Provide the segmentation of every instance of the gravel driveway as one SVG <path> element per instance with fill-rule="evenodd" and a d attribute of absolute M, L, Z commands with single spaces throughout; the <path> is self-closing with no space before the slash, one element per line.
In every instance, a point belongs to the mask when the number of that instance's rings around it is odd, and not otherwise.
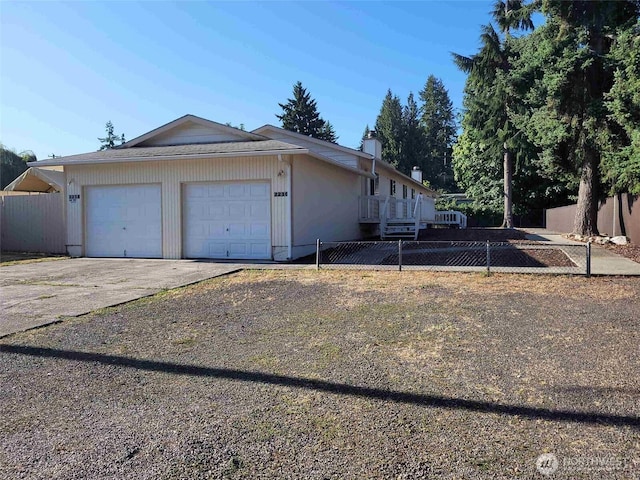
<path fill-rule="evenodd" d="M 411 272 L 247 271 L 173 291 L 0 340 L 0 478 L 58 479 L 85 478 L 177 479 L 182 478 L 543 478 L 536 470 L 536 459 L 543 453 L 554 453 L 559 465 L 554 478 L 640 478 L 640 282 L 633 279 L 462 274 Z"/>

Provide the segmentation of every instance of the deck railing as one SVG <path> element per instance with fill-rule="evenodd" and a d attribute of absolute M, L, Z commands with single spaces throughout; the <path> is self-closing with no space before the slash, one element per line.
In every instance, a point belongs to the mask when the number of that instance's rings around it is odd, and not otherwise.
<path fill-rule="evenodd" d="M 380 219 L 380 210 L 381 206 L 380 203 L 381 197 L 369 195 L 370 196 L 361 196 L 360 199 L 360 213 L 359 211 L 360 220 L 365 222 L 369 221 L 374 222 L 378 222 Z"/>
<path fill-rule="evenodd" d="M 421 197 L 414 199 L 398 199 L 394 197 L 386 196 L 360 196 L 360 222 L 379 222 L 385 220 L 411 220 L 418 219 L 423 222 L 431 220 L 424 217 L 428 210 L 421 208 L 422 204 Z"/>
<path fill-rule="evenodd" d="M 467 227 L 467 216 L 459 211 L 436 211 L 435 216 L 435 225 L 449 225 L 453 226 L 455 225 L 463 229 Z"/>

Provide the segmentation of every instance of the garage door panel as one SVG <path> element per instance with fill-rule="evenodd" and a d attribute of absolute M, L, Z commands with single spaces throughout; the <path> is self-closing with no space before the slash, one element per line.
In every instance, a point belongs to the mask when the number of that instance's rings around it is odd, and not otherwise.
<path fill-rule="evenodd" d="M 270 188 L 269 183 L 238 182 L 238 183 L 204 185 L 200 184 L 188 184 L 184 186 L 183 203 L 183 236 L 184 256 L 188 258 L 208 258 L 267 259 L 271 258 L 270 209 Z M 210 194 L 205 197 L 198 195 L 204 187 Z M 204 230 L 195 226 L 207 226 Z"/>
<path fill-rule="evenodd" d="M 230 237 L 243 238 L 247 235 L 247 225 L 244 223 L 230 223 L 228 227 L 228 233 Z"/>
<path fill-rule="evenodd" d="M 263 257 L 269 254 L 269 253 L 266 246 L 264 242 L 257 243 L 253 242 L 251 244 L 250 242 L 251 255 L 256 258 L 265 258 Z"/>
<path fill-rule="evenodd" d="M 219 185 L 211 184 L 213 185 L 208 185 L 203 187 L 207 193 L 206 197 L 220 198 L 224 198 L 225 196 L 225 190 L 224 185 Z"/>
<path fill-rule="evenodd" d="M 129 257 L 162 258 L 161 211 L 161 194 L 159 185 L 128 185 L 126 186 L 92 186 L 86 188 L 85 219 L 86 231 L 85 238 L 86 242 L 85 255 L 97 257 Z"/>
<path fill-rule="evenodd" d="M 258 198 L 256 197 L 263 198 L 269 198 L 270 190 L 268 184 L 253 184 L 249 186 L 249 193 L 251 197 Z"/>
<path fill-rule="evenodd" d="M 246 185 L 236 184 L 234 185 L 229 185 L 228 188 L 228 194 L 229 198 L 245 198 L 247 195 L 247 189 Z"/>
<path fill-rule="evenodd" d="M 235 201 L 228 204 L 228 217 L 232 219 L 240 218 L 244 218 L 247 214 L 248 206 L 246 202 L 239 202 Z"/>
<path fill-rule="evenodd" d="M 212 241 L 207 243 L 207 249 L 202 251 L 202 258 L 222 258 L 226 257 L 227 247 L 226 242 L 216 242 Z"/>
<path fill-rule="evenodd" d="M 249 216 L 253 218 L 265 218 L 268 214 L 269 207 L 270 206 L 255 202 L 250 205 Z"/>
<path fill-rule="evenodd" d="M 208 238 L 220 238 L 225 235 L 226 228 L 224 223 L 217 222 L 213 222 L 208 224 L 203 224 L 205 228 L 204 229 L 206 235 L 208 235 Z"/>
<path fill-rule="evenodd" d="M 250 230 L 249 234 L 251 238 L 260 239 L 267 239 L 269 236 L 269 225 L 266 224 L 252 223 L 250 227 Z"/>

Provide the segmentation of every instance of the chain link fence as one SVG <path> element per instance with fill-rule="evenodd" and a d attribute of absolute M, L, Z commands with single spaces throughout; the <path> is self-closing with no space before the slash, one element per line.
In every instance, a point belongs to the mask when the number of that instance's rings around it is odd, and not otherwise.
<path fill-rule="evenodd" d="M 452 241 L 403 241 L 325 242 L 318 240 L 317 244 L 316 261 L 317 268 L 359 269 L 400 270 L 467 271 L 527 273 L 577 274 L 590 276 L 590 245 L 573 245 L 549 243 L 523 242 L 474 242 Z"/>

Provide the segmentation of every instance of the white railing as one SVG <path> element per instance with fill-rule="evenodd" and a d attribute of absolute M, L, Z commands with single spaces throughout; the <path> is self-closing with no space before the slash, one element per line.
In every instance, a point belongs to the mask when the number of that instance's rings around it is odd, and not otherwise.
<path fill-rule="evenodd" d="M 381 196 L 360 196 L 360 221 L 380 221 L 380 204 Z"/>
<path fill-rule="evenodd" d="M 428 209 L 422 209 L 423 201 L 423 197 L 419 195 L 414 199 L 399 199 L 389 196 L 361 196 L 359 212 L 361 222 L 379 222 L 385 220 L 408 220 L 412 221 L 416 218 L 423 222 L 432 220 L 426 217 Z"/>
<path fill-rule="evenodd" d="M 434 224 L 439 225 L 457 225 L 458 227 L 463 229 L 467 227 L 467 216 L 461 212 L 457 211 L 436 211 Z"/>

